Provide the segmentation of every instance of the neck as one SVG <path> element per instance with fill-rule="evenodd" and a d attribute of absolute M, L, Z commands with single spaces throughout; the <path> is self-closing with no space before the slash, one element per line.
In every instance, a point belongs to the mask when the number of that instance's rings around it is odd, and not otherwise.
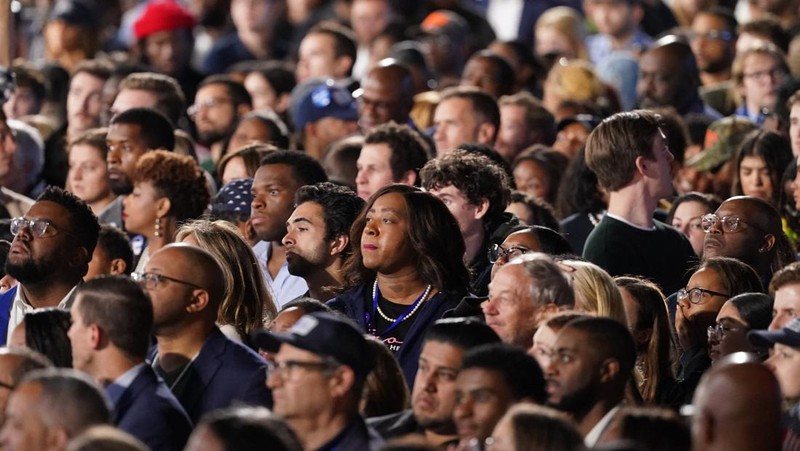
<path fill-rule="evenodd" d="M 747 98 L 745 101 L 747 108 L 748 115 L 752 116 L 753 114 L 758 115 L 761 109 L 768 106 L 762 103 L 761 99 L 753 99 Z"/>
<path fill-rule="evenodd" d="M 466 251 L 464 260 L 469 264 L 477 256 L 479 252 L 483 251 L 485 252 L 484 244 L 485 232 L 481 222 L 474 230 L 463 237 L 464 238 Z"/>
<path fill-rule="evenodd" d="M 623 218 L 627 221 L 641 227 L 650 228 L 654 227 L 653 215 L 657 204 L 657 200 L 651 199 L 644 195 L 642 187 L 635 185 L 629 185 L 621 190 L 611 193 L 609 197 L 609 204 L 607 212 Z"/>
<path fill-rule="evenodd" d="M 409 270 L 391 274 L 384 274 L 378 273 L 377 278 L 378 287 L 382 296 L 391 301 L 400 304 L 412 305 L 425 289 L 427 284 L 420 278 L 415 268 L 409 268 Z"/>
<path fill-rule="evenodd" d="M 172 327 L 161 327 L 156 332 L 159 359 L 164 369 L 169 371 L 169 369 L 164 367 L 165 358 L 173 358 L 176 360 L 191 360 L 200 350 L 213 329 L 213 323 L 209 325 L 199 321 L 193 323 L 176 325 Z"/>
<path fill-rule="evenodd" d="M 333 263 L 323 269 L 305 277 L 306 282 L 309 288 L 309 293 L 312 298 L 323 301 L 333 298 L 341 287 L 343 281 L 341 273 L 341 260 L 337 254 Z"/>
<path fill-rule="evenodd" d="M 319 449 L 343 431 L 348 424 L 348 417 L 341 412 L 337 412 L 332 409 L 327 409 L 311 417 L 295 418 L 291 418 L 287 419 L 287 423 L 296 434 L 302 443 L 303 449 L 308 450 Z"/>
<path fill-rule="evenodd" d="M 99 365 L 95 365 L 89 373 L 104 387 L 112 383 L 129 370 L 140 363 L 144 362 L 144 357 L 136 358 L 125 355 L 117 350 L 109 350 L 105 353 L 107 357 L 98 356 L 101 361 Z"/>
<path fill-rule="evenodd" d="M 109 192 L 106 196 L 101 199 L 93 201 L 89 205 L 95 215 L 98 215 L 103 212 L 104 209 L 114 201 L 116 197 L 113 192 Z"/>
<path fill-rule="evenodd" d="M 584 412 L 576 414 L 575 419 L 578 425 L 578 429 L 582 436 L 584 437 L 591 432 L 592 428 L 600 422 L 603 417 L 619 403 L 619 401 L 613 402 L 609 400 L 605 399 L 597 402 Z"/>
<path fill-rule="evenodd" d="M 700 72 L 700 76 L 701 82 L 703 86 L 712 86 L 724 82 L 731 80 L 731 70 L 725 70 L 716 73 L 704 72 Z"/>
<path fill-rule="evenodd" d="M 325 149 L 320 147 L 317 140 L 308 134 L 305 139 L 304 146 L 304 150 L 307 154 L 313 158 L 318 161 L 322 161 L 324 152 Z"/>
<path fill-rule="evenodd" d="M 147 234 L 146 233 L 147 242 L 147 246 L 149 249 L 149 253 L 151 256 L 157 251 L 168 244 L 172 243 L 175 230 L 175 226 L 172 220 L 168 218 L 162 218 L 160 230 L 160 236 L 155 236 L 154 230 Z"/>
<path fill-rule="evenodd" d="M 47 281 L 40 283 L 35 283 L 19 284 L 19 288 L 23 292 L 25 300 L 30 303 L 32 307 L 36 308 L 57 307 L 59 304 L 75 286 L 79 281 Z"/>
<path fill-rule="evenodd" d="M 239 34 L 240 39 L 247 49 L 258 59 L 269 57 L 269 49 L 271 39 L 268 33 L 260 33 L 246 30 L 242 30 Z"/>

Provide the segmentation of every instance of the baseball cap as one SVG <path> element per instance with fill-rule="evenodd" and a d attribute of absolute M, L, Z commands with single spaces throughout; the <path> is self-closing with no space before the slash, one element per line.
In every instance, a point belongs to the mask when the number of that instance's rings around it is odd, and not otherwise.
<path fill-rule="evenodd" d="M 313 79 L 307 81 L 295 88 L 291 96 L 291 111 L 295 129 L 300 130 L 308 123 L 313 123 L 323 118 L 332 117 L 355 122 L 358 118 L 357 104 L 352 94 L 344 87 L 336 84 L 333 79 Z"/>
<path fill-rule="evenodd" d="M 251 190 L 253 181 L 252 177 L 230 181 L 221 188 L 211 202 L 211 212 L 212 216 L 225 215 L 234 215 L 248 218 L 250 216 L 251 204 L 253 197 Z"/>
<path fill-rule="evenodd" d="M 709 125 L 705 137 L 704 150 L 687 161 L 686 166 L 702 171 L 714 170 L 727 161 L 733 156 L 746 135 L 751 131 L 757 129 L 756 125 L 746 118 L 734 116 L 730 116 L 718 120 Z"/>
<path fill-rule="evenodd" d="M 148 3 L 141 15 L 133 24 L 133 31 L 136 39 L 142 39 L 152 34 L 164 31 L 169 31 L 181 29 L 193 29 L 196 23 L 194 16 L 185 8 L 177 2 L 173 0 L 165 0 Z"/>
<path fill-rule="evenodd" d="M 777 331 L 761 330 L 754 330 L 749 332 L 747 336 L 751 343 L 757 346 L 770 347 L 774 344 L 778 343 L 793 347 L 800 347 L 800 318 L 791 321 L 783 328 Z"/>
<path fill-rule="evenodd" d="M 256 345 L 270 352 L 277 352 L 283 343 L 288 344 L 324 357 L 330 357 L 342 364 L 350 367 L 358 375 L 364 377 L 370 372 L 375 365 L 376 359 L 375 352 L 360 331 L 350 321 L 325 312 L 315 312 L 303 316 L 287 331 L 283 333 L 276 333 L 264 330 L 255 333 L 253 338 Z"/>
<path fill-rule="evenodd" d="M 570 117 L 565 118 L 558 122 L 556 126 L 556 133 L 560 132 L 564 128 L 574 123 L 579 123 L 582 125 L 590 132 L 600 123 L 600 119 L 592 115 L 586 114 L 578 114 L 578 115 Z"/>
<path fill-rule="evenodd" d="M 58 0 L 55 4 L 49 16 L 49 20 L 54 21 L 59 20 L 69 25 L 75 26 L 96 27 L 99 25 L 99 18 L 93 6 L 83 1 L 77 0 Z"/>
<path fill-rule="evenodd" d="M 469 32 L 469 28 L 465 19 L 460 15 L 452 11 L 446 10 L 435 10 L 426 16 L 418 29 L 418 35 L 426 35 L 443 34 L 449 36 L 452 40 L 459 41 L 464 39 Z"/>

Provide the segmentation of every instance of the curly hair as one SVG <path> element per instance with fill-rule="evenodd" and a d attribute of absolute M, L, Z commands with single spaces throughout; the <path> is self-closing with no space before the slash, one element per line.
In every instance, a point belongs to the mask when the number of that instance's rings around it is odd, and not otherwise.
<path fill-rule="evenodd" d="M 347 187 L 328 182 L 324 182 L 313 185 L 307 185 L 298 189 L 295 195 L 295 206 L 308 202 L 318 203 L 323 209 L 325 228 L 325 241 L 331 241 L 339 235 L 348 235 L 353 222 L 365 203 L 354 191 Z"/>
<path fill-rule="evenodd" d="M 373 280 L 376 275 L 375 271 L 366 268 L 363 264 L 361 249 L 362 234 L 367 224 L 366 215 L 377 199 L 388 194 L 398 194 L 403 197 L 408 211 L 408 232 L 407 239 L 417 258 L 417 269 L 422 279 L 442 291 L 455 295 L 464 295 L 469 284 L 470 274 L 463 260 L 465 245 L 457 222 L 442 201 L 431 194 L 407 185 L 393 184 L 382 188 L 374 193 L 355 221 L 350 232 L 350 240 L 352 244 L 352 253 L 345 262 L 344 269 L 345 290 Z"/>
<path fill-rule="evenodd" d="M 483 199 L 489 200 L 489 208 L 484 219 L 484 224 L 491 224 L 501 217 L 510 200 L 510 184 L 509 177 L 502 168 L 495 164 L 486 156 L 457 149 L 449 153 L 427 162 L 420 172 L 423 188 L 430 191 L 452 186 L 459 190 L 472 205 L 479 205 Z"/>
<path fill-rule="evenodd" d="M 137 162 L 133 177 L 134 183 L 150 182 L 158 194 L 170 200 L 170 210 L 168 214 L 174 217 L 178 223 L 201 216 L 210 202 L 210 193 L 207 186 L 205 177 L 201 169 L 191 157 L 161 150 L 145 153 Z"/>

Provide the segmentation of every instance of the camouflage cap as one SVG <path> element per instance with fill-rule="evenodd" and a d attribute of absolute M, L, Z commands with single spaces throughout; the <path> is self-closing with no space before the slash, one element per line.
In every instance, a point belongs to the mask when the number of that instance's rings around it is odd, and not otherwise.
<path fill-rule="evenodd" d="M 746 135 L 751 131 L 757 129 L 757 125 L 745 117 L 730 116 L 717 120 L 711 124 L 706 132 L 703 151 L 688 160 L 685 165 L 700 171 L 709 171 L 717 168 L 730 159 L 734 154 Z"/>

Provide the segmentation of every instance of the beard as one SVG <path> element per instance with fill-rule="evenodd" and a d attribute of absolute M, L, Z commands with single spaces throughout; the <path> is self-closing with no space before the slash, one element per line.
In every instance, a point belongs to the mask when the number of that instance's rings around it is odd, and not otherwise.
<path fill-rule="evenodd" d="M 133 189 L 133 185 L 127 177 L 121 178 L 109 179 L 109 185 L 113 193 L 118 196 L 121 195 L 128 195 L 132 193 Z"/>
<path fill-rule="evenodd" d="M 9 258 L 6 262 L 5 269 L 8 274 L 16 279 L 21 283 L 34 283 L 39 282 L 45 279 L 47 275 L 51 273 L 43 264 L 34 262 L 31 258 L 27 258 L 21 262 L 12 262 Z"/>

